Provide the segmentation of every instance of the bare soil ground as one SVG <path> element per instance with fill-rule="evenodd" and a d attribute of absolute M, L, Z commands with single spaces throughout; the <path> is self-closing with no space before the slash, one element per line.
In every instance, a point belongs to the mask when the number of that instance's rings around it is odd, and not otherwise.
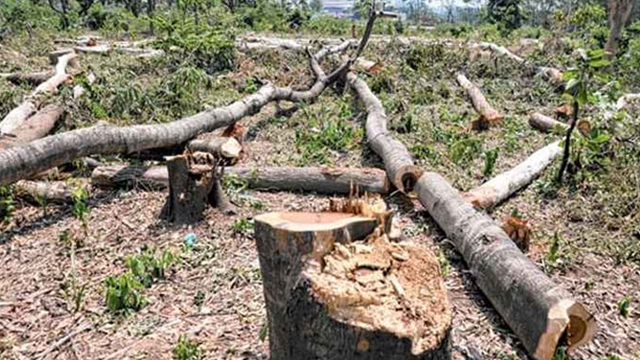
<path fill-rule="evenodd" d="M 235 216 L 226 216 L 209 209 L 204 221 L 192 227 L 175 227 L 157 218 L 167 194 L 136 189 L 108 192 L 93 190 L 88 234 L 82 234 L 81 225 L 66 206 L 20 206 L 0 242 L 0 359 L 169 359 L 179 337 L 184 334 L 200 343 L 210 359 L 268 359 L 267 343 L 260 335 L 266 319 L 257 254 L 251 230 L 238 222 L 267 211 L 318 211 L 328 207 L 328 198 L 311 194 L 277 193 L 244 191 L 241 197 L 264 206 L 258 210 L 246 203 Z M 626 360 L 640 358 L 640 269 L 634 261 L 618 261 L 615 255 L 619 247 L 602 245 L 637 242 L 624 224 L 608 227 L 586 198 L 562 190 L 554 200 L 541 199 L 534 184 L 492 212 L 498 222 L 515 208 L 531 222 L 535 234 L 529 256 L 594 312 L 600 328 L 594 341 L 573 356 L 577 359 L 600 359 L 615 354 Z M 375 90 L 390 86 L 381 96 L 393 126 L 404 121 L 403 114 L 411 112 L 420 131 L 409 134 L 397 132 L 397 136 L 410 147 L 421 144 L 433 146 L 430 154 L 418 161 L 440 172 L 463 191 L 482 183 L 482 158 L 476 157 L 464 164 L 453 163 L 442 137 L 465 135 L 465 127 L 475 115 L 447 71 L 405 79 L 404 67 L 391 50 L 382 56 L 371 50 L 368 57 L 392 63 L 388 74 L 366 79 Z M 453 308 L 453 343 L 455 359 L 503 359 L 526 358 L 523 348 L 476 286 L 464 263 L 419 203 L 394 194 L 387 199 L 397 213 L 404 240 L 424 244 L 438 254 Z M 303 107 L 288 116 L 280 116 L 272 106 L 243 123 L 247 130 L 246 155 L 239 163 L 250 166 L 323 163 L 315 157 L 304 158 L 304 151 L 296 141 L 303 131 L 319 131 L 323 128 L 302 130 L 311 119 L 347 121 L 354 129 L 360 127 L 365 117 L 350 95 L 330 92 L 315 104 Z M 505 126 L 476 135 L 486 148 L 502 148 L 495 173 L 507 170 L 554 137 L 537 134 L 526 126 L 526 112 L 541 109 L 539 98 L 523 107 L 522 101 L 535 86 L 510 80 L 490 71 L 479 81 L 499 110 L 509 114 Z M 150 305 L 127 317 L 115 318 L 105 308 L 104 279 L 125 272 L 124 259 L 146 246 L 174 250 L 181 259 L 165 279 L 142 291 Z M 236 81 L 251 73 L 263 78 L 276 77 L 279 83 L 299 83 L 305 64 L 288 63 L 276 55 L 269 63 L 282 61 L 275 69 L 255 68 L 255 58 L 247 59 L 241 72 L 227 77 Z M 357 132 L 345 149 L 322 152 L 328 163 L 344 166 L 380 166 Z M 81 310 L 74 312 L 75 302 L 71 290 L 74 283 L 87 286 Z M 562 239 L 558 262 L 550 264 L 546 259 L 555 234 Z M 66 230 L 83 241 L 82 247 L 69 246 L 59 235 Z M 632 299 L 628 317 L 621 316 L 617 305 L 626 295 Z M 408 103 L 410 95 L 432 97 L 416 107 Z M 192 232 L 197 238 L 192 249 L 183 247 L 183 238 Z M 450 76 L 441 82 L 432 82 L 429 76 Z M 415 84 L 424 79 L 430 88 L 426 90 Z M 551 100 L 545 110 L 554 108 Z"/>

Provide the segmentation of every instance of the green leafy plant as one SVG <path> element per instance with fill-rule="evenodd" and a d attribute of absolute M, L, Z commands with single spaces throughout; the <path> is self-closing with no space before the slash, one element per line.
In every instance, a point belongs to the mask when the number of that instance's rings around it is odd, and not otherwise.
<path fill-rule="evenodd" d="M 79 285 L 77 278 L 74 274 L 71 278 L 66 281 L 62 286 L 65 297 L 70 305 L 72 311 L 75 312 L 82 310 L 87 290 L 87 284 Z"/>
<path fill-rule="evenodd" d="M 571 260 L 572 256 L 571 251 L 566 246 L 560 235 L 556 232 L 553 236 L 551 244 L 545 256 L 544 261 L 545 268 L 549 271 L 558 270 L 556 269 L 562 270 L 566 269 Z"/>
<path fill-rule="evenodd" d="M 73 204 L 72 212 L 75 217 L 80 220 L 82 224 L 83 230 L 86 236 L 88 232 L 88 214 L 90 213 L 90 209 L 88 205 L 88 201 L 90 197 L 89 191 L 84 187 L 78 187 L 72 191 L 71 197 Z"/>
<path fill-rule="evenodd" d="M 204 351 L 200 348 L 199 344 L 188 339 L 186 335 L 181 335 L 176 346 L 172 352 L 174 360 L 199 360 L 204 359 L 205 355 Z"/>
<path fill-rule="evenodd" d="M 232 230 L 235 234 L 244 235 L 249 234 L 254 228 L 254 222 L 252 219 L 242 218 L 234 221 L 232 228 Z"/>
<path fill-rule="evenodd" d="M 127 315 L 131 312 L 140 310 L 147 304 L 147 300 L 143 296 L 141 292 L 144 287 L 132 272 L 126 272 L 118 277 L 111 276 L 107 278 L 105 282 L 106 292 L 106 305 L 110 312 L 115 315 Z"/>
<path fill-rule="evenodd" d="M 12 216 L 15 209 L 15 203 L 13 191 L 13 186 L 2 186 L 0 189 L 0 221 L 4 222 L 8 221 Z"/>
<path fill-rule="evenodd" d="M 493 150 L 486 151 L 483 153 L 484 163 L 483 171 L 483 175 L 486 179 L 487 178 L 494 174 L 496 161 L 499 155 L 499 153 L 498 149 L 491 149 Z"/>
<path fill-rule="evenodd" d="M 172 265 L 177 262 L 177 257 L 170 250 L 165 249 L 160 256 L 156 256 L 156 249 L 150 249 L 148 248 L 143 250 L 140 254 L 129 256 L 126 260 L 126 265 L 131 272 L 141 284 L 148 288 L 151 287 L 156 279 L 165 279 L 166 273 Z"/>
<path fill-rule="evenodd" d="M 621 316 L 625 317 L 625 318 L 629 316 L 629 309 L 631 302 L 631 298 L 628 296 L 623 297 L 618 304 L 618 311 Z"/>
<path fill-rule="evenodd" d="M 468 164 L 476 158 L 478 154 L 482 154 L 482 145 L 481 141 L 476 138 L 469 135 L 463 135 L 463 136 L 451 144 L 449 148 L 449 154 L 453 162 L 460 165 Z"/>

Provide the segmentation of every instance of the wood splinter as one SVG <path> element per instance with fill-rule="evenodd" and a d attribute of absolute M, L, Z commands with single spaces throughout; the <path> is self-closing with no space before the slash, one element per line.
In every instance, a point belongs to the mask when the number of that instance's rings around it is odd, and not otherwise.
<path fill-rule="evenodd" d="M 386 207 L 381 200 L 365 201 L 359 199 L 354 202 L 334 201 L 330 207 L 355 212 L 289 213 L 269 213 L 256 217 L 255 236 L 257 243 L 267 309 L 271 357 L 278 360 L 311 359 L 323 360 L 376 359 L 450 359 L 451 312 L 437 260 L 433 253 L 419 245 L 392 243 L 384 232 L 384 223 L 389 219 Z"/>

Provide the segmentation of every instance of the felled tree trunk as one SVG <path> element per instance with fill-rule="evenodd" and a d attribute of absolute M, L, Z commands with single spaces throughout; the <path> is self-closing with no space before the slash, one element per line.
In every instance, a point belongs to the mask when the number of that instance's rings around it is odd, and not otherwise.
<path fill-rule="evenodd" d="M 329 76 L 316 72 L 317 80 L 308 91 L 296 91 L 289 87 L 278 87 L 268 84 L 260 88 L 257 92 L 227 106 L 208 110 L 186 118 L 164 124 L 119 127 L 113 126 L 84 128 L 51 136 L 0 152 L 0 186 L 8 184 L 85 156 L 101 154 L 133 153 L 148 149 L 161 148 L 184 143 L 203 133 L 211 132 L 219 128 L 228 126 L 247 116 L 257 113 L 266 104 L 273 101 L 286 100 L 296 102 L 309 102 L 314 100 L 349 66 L 349 62 L 345 62 Z M 323 58 L 318 55 L 309 57 L 313 71 L 319 69 L 318 62 Z M 322 50 L 322 55 L 327 56 L 332 51 Z"/>
<path fill-rule="evenodd" d="M 486 129 L 491 126 L 499 124 L 503 121 L 503 116 L 489 104 L 479 89 L 462 74 L 458 74 L 456 78 L 458 83 L 466 90 L 468 95 L 471 100 L 473 107 L 479 116 L 479 119 L 472 124 L 472 128 L 479 130 Z"/>
<path fill-rule="evenodd" d="M 54 73 L 51 71 L 44 71 L 46 72 L 24 73 L 19 72 L 15 73 L 7 74 L 2 77 L 6 78 L 9 81 L 17 85 L 23 84 L 36 85 L 36 86 L 44 82 L 51 77 Z"/>
<path fill-rule="evenodd" d="M 31 181 L 22 180 L 17 182 L 14 187 L 14 193 L 16 197 L 22 198 L 28 201 L 39 205 L 53 203 L 57 204 L 70 203 L 72 200 L 72 195 L 73 189 L 64 182 L 60 181 L 49 182 Z"/>
<path fill-rule="evenodd" d="M 568 127 L 568 125 L 552 118 L 537 112 L 530 114 L 529 120 L 529 124 L 533 127 L 543 132 L 551 132 L 555 130 L 565 131 Z"/>
<path fill-rule="evenodd" d="M 181 224 L 191 224 L 197 222 L 202 219 L 205 208 L 209 201 L 209 197 L 215 182 L 213 158 L 209 154 L 199 153 L 192 155 L 181 155 L 173 157 L 167 160 L 167 165 L 169 181 L 169 194 L 164 208 L 161 216 L 170 222 Z"/>
<path fill-rule="evenodd" d="M 437 260 L 434 255 L 422 246 L 392 243 L 379 230 L 379 217 L 335 212 L 324 213 L 270 213 L 256 217 L 255 235 L 262 274 L 269 330 L 269 343 L 272 360 L 316 359 L 321 360 L 382 359 L 450 359 L 449 337 L 451 325 L 451 313 Z"/>
<path fill-rule="evenodd" d="M 58 87 L 70 77 L 66 72 L 66 68 L 70 61 L 76 58 L 76 53 L 67 53 L 59 57 L 55 70 L 54 75 L 39 85 L 23 103 L 9 113 L 0 123 L 0 132 L 6 134 L 12 134 L 15 129 L 23 125 L 26 120 L 35 112 L 37 108 L 35 102 L 35 97 L 41 93 L 55 93 Z"/>
<path fill-rule="evenodd" d="M 226 137 L 211 136 L 204 138 L 191 140 L 187 146 L 189 150 L 196 152 L 196 151 L 209 153 L 215 157 L 220 158 L 228 159 L 233 161 L 237 159 L 242 151 L 242 146 L 234 137 Z"/>
<path fill-rule="evenodd" d="M 556 285 L 532 262 L 522 253 L 503 230 L 489 216 L 479 212 L 439 175 L 435 173 L 425 172 L 416 186 L 420 201 L 463 256 L 475 279 L 477 284 L 509 326 L 519 338 L 531 356 L 539 360 L 551 360 L 562 339 L 566 338 L 570 351 L 587 342 L 593 337 L 597 327 L 594 317 L 562 287 Z"/>
<path fill-rule="evenodd" d="M 506 48 L 493 43 L 484 42 L 479 44 L 473 44 L 471 52 L 472 56 L 472 61 L 476 59 L 473 58 L 478 51 L 479 50 L 495 54 L 499 57 L 505 57 L 523 66 L 527 65 L 526 59 L 513 53 Z M 563 81 L 563 75 L 561 71 L 555 68 L 549 67 L 538 67 L 536 68 L 537 73 L 541 75 L 544 80 L 556 85 Z"/>
<path fill-rule="evenodd" d="M 415 184 L 423 171 L 418 166 L 414 165 L 413 159 L 404 145 L 389 134 L 387 128 L 387 118 L 383 107 L 380 101 L 371 91 L 367 84 L 353 73 L 347 73 L 347 80 L 350 87 L 354 89 L 367 111 L 366 130 L 367 139 L 372 148 L 383 160 L 387 174 L 393 185 L 398 189 L 406 193 L 412 192 Z"/>
<path fill-rule="evenodd" d="M 560 146 L 560 142 L 554 142 L 537 151 L 520 164 L 506 172 L 502 173 L 488 181 L 462 195 L 477 208 L 484 209 L 488 209 L 496 205 L 505 200 L 518 191 L 529 184 L 544 171 L 563 150 Z"/>
<path fill-rule="evenodd" d="M 21 125 L 13 130 L 11 137 L 7 136 L 0 139 L 0 150 L 3 150 L 41 138 L 47 135 L 55 126 L 57 122 L 65 111 L 57 105 L 48 105 L 34 115 L 30 117 Z"/>
<path fill-rule="evenodd" d="M 386 194 L 391 190 L 385 171 L 373 168 L 366 168 L 362 169 L 350 168 L 294 167 L 266 167 L 262 168 L 244 167 L 228 167 L 223 171 L 229 176 L 235 176 L 246 183 L 248 188 L 263 190 L 288 191 L 307 191 L 333 195 L 346 195 L 356 191 L 374 193 Z M 139 186 L 153 188 L 166 188 L 168 184 L 168 175 L 166 166 L 156 166 L 148 168 L 120 166 L 103 166 L 96 168 L 92 174 L 92 185 L 106 188 L 119 187 L 132 187 Z"/>

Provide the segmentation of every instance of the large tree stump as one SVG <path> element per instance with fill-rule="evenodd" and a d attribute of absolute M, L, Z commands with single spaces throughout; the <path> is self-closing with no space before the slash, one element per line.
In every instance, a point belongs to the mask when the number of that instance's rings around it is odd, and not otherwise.
<path fill-rule="evenodd" d="M 391 243 L 381 229 L 384 217 L 368 216 L 366 211 L 360 215 L 336 212 L 314 213 L 269 213 L 256 217 L 255 232 L 263 280 L 268 319 L 271 356 L 272 360 L 325 359 L 450 359 L 449 340 L 451 313 L 437 260 L 426 248 L 415 245 Z"/>

